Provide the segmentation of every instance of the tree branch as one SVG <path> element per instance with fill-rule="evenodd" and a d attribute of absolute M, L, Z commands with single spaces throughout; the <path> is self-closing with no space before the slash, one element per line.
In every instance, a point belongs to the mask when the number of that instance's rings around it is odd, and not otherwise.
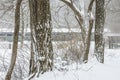
<path fill-rule="evenodd" d="M 88 8 L 88 12 L 91 12 L 92 10 L 93 4 L 95 0 L 91 0 L 91 1 Z"/>
<path fill-rule="evenodd" d="M 71 2 L 71 0 L 70 1 L 66 0 L 60 0 L 63 2 L 68 6 L 71 8 L 75 15 L 75 17 L 80 26 L 83 40 L 84 43 L 85 39 L 84 36 L 85 38 L 84 34 L 86 33 L 85 28 L 83 25 L 83 18 L 81 13 L 77 7 L 72 3 L 74 2 Z"/>
<path fill-rule="evenodd" d="M 60 0 L 63 2 L 68 6 L 71 8 L 75 15 L 79 18 L 81 25 L 81 27 L 83 23 L 83 19 L 82 16 L 80 12 L 77 8 L 77 7 L 74 6 L 76 5 L 72 5 L 74 4 L 70 2 L 72 1 L 64 0 Z"/>

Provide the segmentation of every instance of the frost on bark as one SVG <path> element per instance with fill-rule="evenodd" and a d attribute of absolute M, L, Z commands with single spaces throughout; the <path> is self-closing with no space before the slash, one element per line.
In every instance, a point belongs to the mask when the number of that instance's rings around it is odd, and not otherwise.
<path fill-rule="evenodd" d="M 103 0 L 96 0 L 96 14 L 95 27 L 95 54 L 97 58 L 100 63 L 104 63 L 104 41 L 103 34 L 104 28 L 105 14 L 104 15 L 105 11 L 104 6 L 105 1 Z"/>
<path fill-rule="evenodd" d="M 15 65 L 17 55 L 18 41 L 19 30 L 20 24 L 20 7 L 22 0 L 17 0 L 15 12 L 15 27 L 14 32 L 13 45 L 12 52 L 11 61 L 8 71 L 6 75 L 5 80 L 11 80 L 11 76 Z"/>
<path fill-rule="evenodd" d="M 49 70 L 52 70 L 53 60 L 53 51 L 52 47 L 51 34 L 52 29 L 51 24 L 51 18 L 50 5 L 50 1 L 48 0 L 29 0 L 30 8 L 31 25 L 32 33 L 33 45 L 34 59 L 33 63 L 35 60 L 34 66 L 35 67 L 30 69 L 32 69 L 30 73 L 36 75 L 36 72 L 38 77 L 40 75 L 38 74 L 43 74 L 45 72 Z"/>

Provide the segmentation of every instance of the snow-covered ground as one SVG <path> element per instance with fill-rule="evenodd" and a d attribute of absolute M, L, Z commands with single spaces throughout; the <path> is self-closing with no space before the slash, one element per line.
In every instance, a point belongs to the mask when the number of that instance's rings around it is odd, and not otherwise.
<path fill-rule="evenodd" d="M 41 74 L 39 78 L 35 78 L 31 80 L 120 80 L 120 49 L 113 49 L 115 50 L 106 49 L 105 54 L 105 63 L 103 64 L 97 62 L 95 58 L 91 60 L 86 64 L 84 64 L 78 65 L 74 64 L 66 67 L 70 70 L 66 71 L 61 71 L 55 70 L 52 72 L 48 72 L 42 75 Z"/>
<path fill-rule="evenodd" d="M 79 64 L 73 63 L 70 65 L 68 65 L 64 66 L 64 70 L 60 70 L 60 71 L 56 69 L 55 69 L 51 72 L 47 72 L 42 75 L 39 76 L 39 78 L 35 78 L 31 80 L 120 80 L 120 75 L 119 77 L 120 73 L 120 49 L 105 49 L 105 63 L 103 64 L 98 63 L 95 57 L 94 59 L 92 55 L 91 55 L 93 52 L 93 48 L 94 50 L 93 45 L 94 45 L 92 42 L 92 46 L 90 52 L 91 54 L 90 55 L 89 62 L 86 64 Z M 10 61 L 10 59 L 11 49 L 7 49 L 4 48 L 0 49 L 0 80 L 4 80 L 4 77 L 6 73 L 6 69 L 7 69 L 9 65 L 7 65 Z M 17 64 L 18 66 L 20 62 L 22 70 L 24 67 L 25 69 L 23 70 L 28 70 L 29 64 L 28 65 L 29 61 L 28 62 L 29 58 L 29 53 L 24 51 L 24 49 L 21 51 L 19 48 L 19 53 L 25 53 L 24 55 L 18 54 Z M 27 78 L 23 78 L 20 80 L 28 80 L 27 76 L 25 77 Z M 28 71 L 22 72 L 26 74 L 23 75 L 27 75 L 27 72 Z M 7 67 L 3 67 L 3 65 L 5 66 Z M 18 77 L 20 75 L 19 73 Z M 17 79 L 12 79 L 15 80 Z M 4 64 L 3 62 L 4 60 Z M 17 68 L 16 69 L 17 71 Z"/>
<path fill-rule="evenodd" d="M 119 70 L 120 64 L 119 66 L 117 65 L 118 66 L 114 65 L 102 64 L 97 63 L 93 65 L 92 65 L 88 63 L 89 64 L 84 65 L 78 70 L 74 69 L 76 70 L 72 70 L 60 72 L 58 71 L 48 72 L 43 75 L 42 75 L 38 78 L 31 79 L 34 80 L 120 80 L 120 75 L 119 77 L 120 72 L 120 68 Z"/>
<path fill-rule="evenodd" d="M 27 76 L 29 68 L 28 69 L 29 65 L 29 55 L 30 57 L 29 52 L 30 51 L 28 46 L 29 46 L 30 43 L 27 44 L 26 42 L 24 45 L 25 46 L 21 48 L 21 43 L 19 43 L 18 50 L 17 60 L 15 68 L 12 76 L 14 76 L 12 80 L 19 80 L 21 78 L 21 80 L 23 80 L 23 78 Z M 12 43 L 10 42 L 0 42 L 0 80 L 4 80 L 7 70 L 8 69 L 11 58 L 12 48 Z M 14 77 L 19 78 L 19 79 L 15 79 Z"/>

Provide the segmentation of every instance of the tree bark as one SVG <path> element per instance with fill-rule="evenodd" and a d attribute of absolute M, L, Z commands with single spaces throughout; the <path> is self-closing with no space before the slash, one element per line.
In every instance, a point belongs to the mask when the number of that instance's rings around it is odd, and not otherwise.
<path fill-rule="evenodd" d="M 104 63 L 104 42 L 103 33 L 104 29 L 105 15 L 105 11 L 104 6 L 105 0 L 96 0 L 96 14 L 95 27 L 95 54 L 97 58 L 100 63 Z"/>
<path fill-rule="evenodd" d="M 12 52 L 11 61 L 8 71 L 6 75 L 5 80 L 11 80 L 11 76 L 15 65 L 17 55 L 18 41 L 19 30 L 20 22 L 20 7 L 22 0 L 17 0 L 15 12 L 15 25 L 14 34 L 13 45 Z"/>
<path fill-rule="evenodd" d="M 83 58 L 83 62 L 86 63 L 88 62 L 88 59 L 90 47 L 91 35 L 92 30 L 93 26 L 93 19 L 90 19 L 89 22 L 89 28 L 86 40 L 85 44 L 86 42 L 85 47 L 85 52 Z"/>
<path fill-rule="evenodd" d="M 92 10 L 93 4 L 95 0 L 91 0 L 89 6 L 88 7 L 89 21 L 89 27 L 88 32 L 86 36 L 85 45 L 85 49 L 83 58 L 83 62 L 86 63 L 88 62 L 88 59 L 90 47 L 91 35 L 92 30 L 93 26 L 94 19 L 92 17 Z"/>
<path fill-rule="evenodd" d="M 24 39 L 24 25 L 25 27 L 24 20 L 24 14 L 22 6 L 21 7 L 21 34 L 22 32 L 21 37 L 21 49 L 23 47 Z"/>
<path fill-rule="evenodd" d="M 31 56 L 30 54 L 30 60 L 29 71 L 29 75 L 30 75 L 35 72 L 34 71 L 35 57 L 34 58 L 35 54 L 34 56 L 34 51 L 33 47 L 34 49 L 33 45 L 34 47 L 34 42 L 33 29 L 33 13 L 34 15 L 32 7 L 32 2 L 30 2 L 30 1 L 34 1 L 33 0 L 29 0 L 29 2 L 30 16 L 30 23 L 31 37 L 31 54 L 30 52 Z"/>
<path fill-rule="evenodd" d="M 52 70 L 53 60 L 53 54 L 51 34 L 52 30 L 51 23 L 51 18 L 50 5 L 50 1 L 48 0 L 29 0 L 30 6 L 30 13 L 31 21 L 31 25 L 33 29 L 33 38 L 35 50 L 34 51 L 36 52 L 34 52 L 36 59 L 34 59 L 35 62 L 33 74 L 35 74 L 35 76 L 37 72 L 38 73 L 37 75 L 42 74 L 47 71 L 50 70 Z"/>

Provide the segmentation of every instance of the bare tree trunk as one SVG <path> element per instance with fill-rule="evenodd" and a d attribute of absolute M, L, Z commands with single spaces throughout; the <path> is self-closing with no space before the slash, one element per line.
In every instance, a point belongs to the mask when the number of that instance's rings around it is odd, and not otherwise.
<path fill-rule="evenodd" d="M 34 39 L 33 30 L 34 26 L 33 28 L 34 24 L 33 22 L 34 18 L 33 20 L 34 17 L 33 16 L 34 14 L 32 6 L 33 7 L 32 3 L 33 5 L 33 2 L 30 2 L 30 1 L 34 1 L 33 0 L 29 0 L 29 2 L 30 16 L 30 23 L 31 37 L 31 51 L 30 60 L 29 71 L 29 75 L 33 74 L 35 71 L 35 59 L 34 55 L 35 56 L 34 51 L 33 47 L 34 49 L 34 42 L 35 44 Z"/>
<path fill-rule="evenodd" d="M 92 13 L 91 15 L 92 11 L 93 4 L 95 0 L 91 0 L 91 1 L 88 8 L 89 20 L 89 24 L 88 35 L 87 33 L 86 38 L 85 42 L 86 40 L 85 45 L 85 52 L 83 58 L 84 63 L 87 63 L 88 61 L 89 52 L 90 48 L 91 34 L 93 26 L 94 19 L 92 17 Z"/>
<path fill-rule="evenodd" d="M 21 49 L 23 47 L 24 37 L 24 25 L 25 27 L 24 20 L 24 14 L 22 6 L 21 7 L 21 29 L 22 27 L 21 32 Z"/>
<path fill-rule="evenodd" d="M 20 22 L 20 7 L 22 0 L 17 0 L 15 12 L 15 23 L 14 36 L 13 45 L 12 52 L 11 61 L 8 71 L 6 75 L 5 80 L 11 80 L 11 76 L 15 65 L 17 55 L 18 41 L 19 30 Z"/>
<path fill-rule="evenodd" d="M 48 70 L 52 70 L 53 58 L 53 51 L 52 47 L 51 34 L 52 30 L 51 23 L 51 18 L 50 5 L 50 1 L 48 0 L 29 0 L 30 7 L 30 11 L 31 23 L 33 25 L 31 25 L 33 29 L 33 35 L 34 47 L 35 51 L 34 49 L 35 52 L 34 52 L 36 59 L 34 60 L 35 62 L 33 74 L 34 72 L 34 74 L 39 73 L 37 74 L 39 77 L 40 72 L 42 74 Z"/>
<path fill-rule="evenodd" d="M 104 40 L 103 35 L 104 27 L 105 15 L 105 11 L 104 6 L 105 0 L 96 0 L 96 14 L 95 27 L 95 53 L 97 58 L 100 63 L 104 63 Z"/>
<path fill-rule="evenodd" d="M 73 2 L 72 1 L 70 2 L 66 0 L 60 0 L 62 1 L 68 6 L 71 8 L 75 15 L 75 17 L 77 20 L 79 24 L 81 30 L 83 45 L 84 50 L 83 53 L 83 62 L 87 63 L 88 59 L 90 45 L 91 35 L 91 33 L 93 25 L 93 21 L 94 21 L 92 17 L 91 18 L 92 14 L 92 8 L 94 0 L 91 0 L 91 1 L 88 8 L 89 20 L 88 29 L 86 29 L 84 25 L 85 25 L 84 21 L 85 23 L 85 20 L 82 16 L 82 15 L 79 10 L 75 7 Z"/>
<path fill-rule="evenodd" d="M 29 0 L 30 16 L 30 22 L 31 36 L 31 53 L 30 57 L 31 55 L 30 60 L 29 71 L 29 75 L 34 74 L 32 73 L 36 73 L 35 60 L 36 60 L 35 57 L 35 53 L 34 49 L 35 47 L 34 34 L 34 25 L 36 22 L 35 15 L 35 11 L 33 10 L 35 10 L 34 6 L 35 8 L 35 3 L 33 1 L 35 0 Z"/>
<path fill-rule="evenodd" d="M 33 72 L 34 74 L 34 64 L 35 66 L 34 56 L 33 45 L 32 32 L 31 30 L 31 50 L 30 61 L 29 70 L 29 74 L 30 76 Z"/>
<path fill-rule="evenodd" d="M 93 19 L 89 20 L 89 28 L 86 40 L 85 48 L 85 52 L 83 58 L 84 63 L 87 63 L 88 62 L 88 58 L 90 46 L 91 36 L 91 34 L 93 26 L 93 20 L 91 20 Z"/>

